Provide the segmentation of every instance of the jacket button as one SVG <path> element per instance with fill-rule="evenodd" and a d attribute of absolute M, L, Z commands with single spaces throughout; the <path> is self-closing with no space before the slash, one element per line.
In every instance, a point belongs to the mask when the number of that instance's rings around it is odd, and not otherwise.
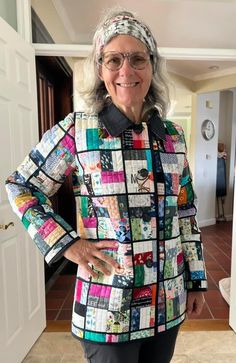
<path fill-rule="evenodd" d="M 149 172 L 148 171 L 147 169 L 143 168 L 139 170 L 138 173 L 142 178 L 144 178 L 148 177 Z"/>
<path fill-rule="evenodd" d="M 149 258 L 145 261 L 145 264 L 147 268 L 151 268 L 153 265 L 153 260 Z"/>
<path fill-rule="evenodd" d="M 137 134 L 141 134 L 144 128 L 142 124 L 134 124 L 132 128 L 133 128 L 133 131 Z"/>
<path fill-rule="evenodd" d="M 147 213 L 143 213 L 142 218 L 144 222 L 150 222 L 151 218 L 151 216 Z"/>
<path fill-rule="evenodd" d="M 139 208 L 135 208 L 135 212 L 134 213 L 136 218 L 141 218 L 143 216 L 143 212 L 141 208 L 137 207 Z"/>

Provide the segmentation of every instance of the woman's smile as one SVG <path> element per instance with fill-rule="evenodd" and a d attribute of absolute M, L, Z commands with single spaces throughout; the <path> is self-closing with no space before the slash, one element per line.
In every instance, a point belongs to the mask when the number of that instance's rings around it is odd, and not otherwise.
<path fill-rule="evenodd" d="M 139 83 L 140 82 L 125 83 L 118 83 L 117 81 L 117 85 L 121 87 L 127 88 L 131 88 L 136 87 Z"/>

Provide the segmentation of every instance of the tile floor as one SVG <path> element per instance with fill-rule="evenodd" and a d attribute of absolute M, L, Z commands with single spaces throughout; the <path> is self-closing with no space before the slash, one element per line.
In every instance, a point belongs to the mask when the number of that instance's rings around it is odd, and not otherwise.
<path fill-rule="evenodd" d="M 236 334 L 232 331 L 226 331 L 222 332 L 218 331 L 212 332 L 186 332 L 180 331 L 177 341 L 174 356 L 171 363 L 236 363 Z M 83 357 L 83 352 L 79 341 L 72 337 L 70 333 L 58 333 L 43 333 L 22 363 L 86 363 L 85 359 Z"/>
<path fill-rule="evenodd" d="M 209 288 L 207 292 L 205 292 L 205 305 L 201 315 L 196 318 L 198 319 L 228 319 L 229 313 L 229 307 L 221 295 L 218 285 L 219 280 L 230 275 L 231 260 L 232 222 L 221 222 L 211 226 L 202 228 L 202 236 L 205 249 L 205 257 L 208 275 Z M 59 275 L 47 293 L 46 298 L 46 308 L 47 320 L 70 320 L 74 289 L 75 275 Z"/>

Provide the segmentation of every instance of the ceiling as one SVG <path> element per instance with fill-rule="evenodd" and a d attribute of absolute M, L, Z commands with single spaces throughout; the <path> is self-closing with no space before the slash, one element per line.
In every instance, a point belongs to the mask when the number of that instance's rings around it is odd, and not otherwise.
<path fill-rule="evenodd" d="M 97 24 L 105 9 L 111 8 L 118 5 L 130 11 L 134 12 L 148 24 L 157 40 L 159 47 L 184 48 L 193 48 L 236 49 L 236 0 L 230 0 L 219 1 L 209 0 L 147 0 L 143 1 L 131 0 L 88 0 L 84 1 L 74 0 L 51 0 L 63 24 L 72 43 L 81 44 L 91 44 L 93 34 Z M 220 75 L 236 73 L 236 61 L 196 60 L 167 60 L 167 65 L 169 70 L 193 80 L 198 80 L 215 77 Z"/>

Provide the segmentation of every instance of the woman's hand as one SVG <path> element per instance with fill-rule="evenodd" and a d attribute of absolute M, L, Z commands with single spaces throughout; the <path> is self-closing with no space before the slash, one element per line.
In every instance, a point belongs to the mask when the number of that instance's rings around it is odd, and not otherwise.
<path fill-rule="evenodd" d="M 201 291 L 197 292 L 195 291 L 191 291 L 193 292 L 188 292 L 187 297 L 187 313 L 188 315 L 193 314 L 200 315 L 200 314 L 202 311 L 204 305 L 205 299 L 203 294 Z"/>
<path fill-rule="evenodd" d="M 89 265 L 89 263 L 93 265 L 96 269 L 107 275 L 111 274 L 109 270 L 105 265 L 106 264 L 114 268 L 119 268 L 119 265 L 114 259 L 102 252 L 102 249 L 111 248 L 117 248 L 119 242 L 113 241 L 108 241 L 106 240 L 98 242 L 91 242 L 87 240 L 81 239 L 70 246 L 64 253 L 64 257 L 73 262 L 79 265 L 82 270 L 89 275 L 95 278 L 98 276 L 93 269 Z"/>

